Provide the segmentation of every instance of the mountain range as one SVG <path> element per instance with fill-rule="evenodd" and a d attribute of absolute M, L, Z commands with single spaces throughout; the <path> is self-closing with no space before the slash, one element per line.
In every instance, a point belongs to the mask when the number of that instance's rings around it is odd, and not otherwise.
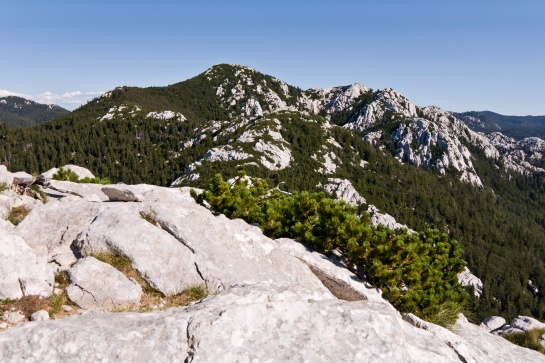
<path fill-rule="evenodd" d="M 420 107 L 393 89 L 374 90 L 360 84 L 322 89 L 303 90 L 247 67 L 223 64 L 214 66 L 194 78 L 164 87 L 118 87 L 72 112 L 32 128 L 14 128 L 0 123 L 0 161 L 12 170 L 24 170 L 36 173 L 59 165 L 74 164 L 85 166 L 96 174 L 118 182 L 179 186 L 205 187 L 217 172 L 229 179 L 243 168 L 250 176 L 264 178 L 270 186 L 288 192 L 300 190 L 323 191 L 359 204 L 366 210 L 388 213 L 400 223 L 414 229 L 437 228 L 460 241 L 469 267 L 483 282 L 485 292 L 468 303 L 478 316 L 502 315 L 509 318 L 522 314 L 545 318 L 545 248 L 545 193 L 544 164 L 545 142 L 540 138 L 513 132 L 516 122 L 492 117 L 487 113 L 452 113 L 433 106 Z"/>
<path fill-rule="evenodd" d="M 69 111 L 57 105 L 45 105 L 23 98 L 15 96 L 0 97 L 0 123 L 4 123 L 11 126 L 18 127 L 28 127 L 40 124 L 51 120 L 55 118 L 69 113 Z"/>

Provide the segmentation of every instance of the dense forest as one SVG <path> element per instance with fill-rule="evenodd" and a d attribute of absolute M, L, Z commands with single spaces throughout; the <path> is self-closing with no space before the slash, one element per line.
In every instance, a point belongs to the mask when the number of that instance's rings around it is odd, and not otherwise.
<path fill-rule="evenodd" d="M 461 182 L 456 171 L 452 170 L 443 175 L 434 170 L 403 164 L 393 158 L 388 136 L 400 115 L 385 114 L 383 122 L 375 128 L 385 132 L 380 149 L 363 140 L 363 134 L 334 125 L 328 129 L 334 139 L 343 148 L 336 151 L 338 168 L 329 176 L 318 172 L 319 164 L 312 155 L 319 153 L 326 141 L 324 130 L 327 116 L 333 124 L 342 125 L 374 98 L 372 93 L 362 95 L 351 110 L 332 114 L 310 115 L 296 111 L 287 111 L 249 119 L 245 127 L 226 134 L 228 128 L 242 121 L 240 112 L 244 99 L 226 103 L 218 99 L 216 90 L 219 85 L 236 84 L 236 71 L 223 65 L 221 77 L 213 77 L 205 73 L 186 81 L 165 87 L 140 88 L 120 87 L 72 112 L 47 123 L 26 129 L 16 128 L 0 123 L 0 162 L 13 171 L 23 170 L 36 174 L 65 164 L 77 164 L 88 168 L 96 175 L 115 182 L 146 183 L 168 186 L 211 148 L 229 144 L 234 145 L 244 130 L 267 126 L 273 118 L 282 124 L 281 135 L 289 145 L 293 161 L 288 169 L 270 170 L 258 164 L 243 165 L 243 161 L 216 161 L 202 160 L 199 179 L 185 181 L 185 185 L 205 188 L 217 172 L 228 178 L 236 176 L 238 170 L 243 168 L 250 176 L 262 178 L 271 186 L 290 192 L 303 191 L 315 192 L 330 177 L 349 179 L 366 201 L 415 230 L 437 229 L 460 243 L 468 266 L 484 283 L 484 294 L 478 299 L 472 296 L 468 303 L 478 319 L 493 315 L 501 315 L 509 319 L 521 313 L 545 320 L 545 174 L 526 176 L 506 171 L 498 161 L 486 158 L 481 150 L 469 144 L 475 169 L 484 183 L 483 189 Z M 148 116 L 149 111 L 177 111 L 185 116 L 186 120 L 152 118 Z M 294 99 L 302 91 L 290 86 L 283 102 L 296 107 Z M 271 87 L 280 87 L 274 79 L 256 72 L 254 84 L 266 82 Z M 218 129 L 201 137 L 211 122 L 219 122 Z M 266 103 L 264 94 L 253 94 L 253 88 L 248 86 L 246 93 Z M 190 148 L 182 145 L 189 140 L 198 140 Z M 243 143 L 238 144 L 249 153 L 253 151 Z M 355 160 L 365 160 L 365 167 L 361 167 Z M 103 118 L 108 112 L 115 116 Z"/>

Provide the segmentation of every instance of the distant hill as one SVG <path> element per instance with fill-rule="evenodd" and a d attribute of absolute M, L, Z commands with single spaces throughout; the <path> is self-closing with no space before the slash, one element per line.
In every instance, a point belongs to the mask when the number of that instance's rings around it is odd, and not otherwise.
<path fill-rule="evenodd" d="M 468 127 L 474 131 L 487 133 L 498 132 L 518 140 L 528 137 L 538 137 L 545 140 L 545 116 L 507 116 L 488 111 L 470 111 L 461 113 L 453 113 L 454 116 L 462 120 Z"/>
<path fill-rule="evenodd" d="M 42 104 L 16 96 L 8 96 L 0 98 L 0 122 L 7 124 L 14 127 L 29 127 L 43 123 L 55 118 L 71 112 L 57 105 L 50 105 Z"/>

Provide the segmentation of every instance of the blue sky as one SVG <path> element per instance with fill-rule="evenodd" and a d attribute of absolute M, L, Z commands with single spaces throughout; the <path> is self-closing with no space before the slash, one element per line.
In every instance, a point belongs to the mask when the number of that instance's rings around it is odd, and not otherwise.
<path fill-rule="evenodd" d="M 163 86 L 191 78 L 217 63 L 233 63 L 245 65 L 304 89 L 361 83 L 374 89 L 392 87 L 420 106 L 434 105 L 452 111 L 487 110 L 514 115 L 545 115 L 545 0 L 502 1 L 480 0 L 440 1 L 409 0 L 357 1 L 170 1 L 111 0 L 75 1 L 56 0 L 46 1 L 0 1 L 0 34 L 2 38 L 0 62 L 0 96 L 13 93 L 73 109 L 90 98 L 121 85 L 140 86 Z"/>

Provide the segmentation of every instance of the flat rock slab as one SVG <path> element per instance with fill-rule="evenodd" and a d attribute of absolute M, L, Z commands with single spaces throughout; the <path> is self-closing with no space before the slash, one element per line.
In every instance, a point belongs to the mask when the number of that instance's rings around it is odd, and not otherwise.
<path fill-rule="evenodd" d="M 92 257 L 87 257 L 78 261 L 68 272 L 71 282 L 66 291 L 70 300 L 82 308 L 89 310 L 107 310 L 117 308 L 123 308 L 139 304 L 142 292 L 141 287 L 135 282 L 129 279 L 122 273 L 113 267 Z"/>

